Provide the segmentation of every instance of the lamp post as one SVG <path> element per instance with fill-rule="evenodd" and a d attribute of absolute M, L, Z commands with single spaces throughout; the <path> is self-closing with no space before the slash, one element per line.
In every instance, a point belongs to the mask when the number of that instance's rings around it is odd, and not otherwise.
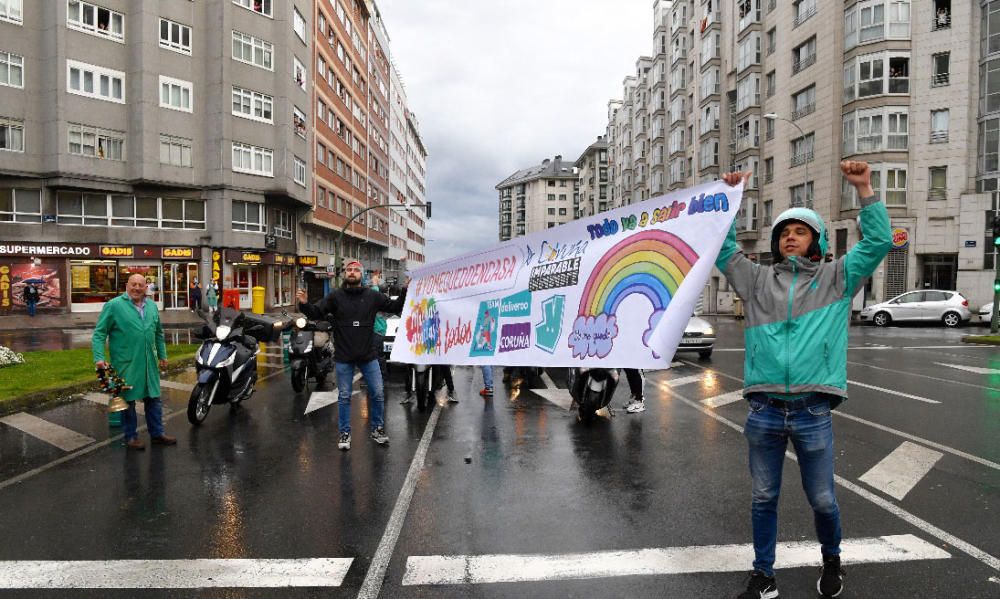
<path fill-rule="evenodd" d="M 384 204 L 372 206 L 364 209 L 353 215 L 345 224 L 338 233 L 335 249 L 335 259 L 334 263 L 336 276 L 335 281 L 336 286 L 340 286 L 341 277 L 342 243 L 343 235 L 348 227 L 362 215 L 371 210 L 378 208 L 421 208 L 425 210 L 427 218 L 431 218 L 431 202 L 427 202 L 419 205 L 397 204 Z"/>
<path fill-rule="evenodd" d="M 799 132 L 803 140 L 805 139 L 805 133 L 795 122 L 786 118 L 780 116 L 775 113 L 767 113 L 762 116 L 768 120 L 781 120 L 787 122 L 795 127 Z M 805 203 L 807 208 L 812 208 L 811 196 L 809 192 L 808 184 L 809 180 L 808 169 L 808 160 L 804 160 L 803 164 L 805 167 L 805 180 L 804 187 Z"/>

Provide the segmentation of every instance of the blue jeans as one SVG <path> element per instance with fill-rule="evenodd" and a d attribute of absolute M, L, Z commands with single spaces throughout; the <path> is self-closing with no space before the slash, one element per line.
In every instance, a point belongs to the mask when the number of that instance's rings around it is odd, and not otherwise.
<path fill-rule="evenodd" d="M 484 386 L 486 390 L 493 391 L 493 366 L 480 366 L 484 382 Z"/>
<path fill-rule="evenodd" d="M 365 362 L 352 363 L 342 362 L 336 362 L 335 366 L 338 392 L 338 427 L 340 433 L 350 433 L 350 408 L 355 367 L 359 367 L 368 390 L 370 425 L 372 430 L 384 427 L 384 404 L 383 381 L 378 359 Z"/>
<path fill-rule="evenodd" d="M 834 487 L 832 417 L 828 403 L 794 411 L 776 408 L 766 404 L 766 394 L 754 393 L 747 396 L 750 406 L 744 433 L 749 445 L 749 462 L 752 481 L 752 521 L 755 558 L 752 568 L 772 577 L 777 537 L 777 510 L 787 443 L 791 439 L 799 464 L 803 488 L 814 513 L 814 524 L 823 555 L 839 555 L 841 536 L 840 515 Z"/>
<path fill-rule="evenodd" d="M 158 398 L 146 398 L 142 400 L 144 404 L 145 418 L 149 434 L 153 438 L 164 436 L 164 431 L 162 419 L 162 401 Z M 124 432 L 124 436 L 127 441 L 138 438 L 137 427 L 137 414 L 135 406 L 136 401 L 127 401 L 128 408 L 123 412 L 122 423 Z"/>
<path fill-rule="evenodd" d="M 33 300 L 27 300 L 26 303 L 28 315 L 33 317 L 36 313 L 36 307 L 37 301 Z"/>

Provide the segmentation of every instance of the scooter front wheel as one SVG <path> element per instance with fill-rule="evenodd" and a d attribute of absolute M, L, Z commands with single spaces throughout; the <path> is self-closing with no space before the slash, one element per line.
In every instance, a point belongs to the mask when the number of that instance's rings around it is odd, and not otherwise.
<path fill-rule="evenodd" d="M 584 393 L 583 399 L 580 403 L 578 412 L 581 421 L 585 424 L 590 424 L 595 419 L 597 410 L 600 403 L 600 393 L 587 389 Z"/>
<path fill-rule="evenodd" d="M 305 365 L 299 368 L 291 370 L 291 383 L 293 390 L 297 393 L 302 392 L 306 387 L 308 374 Z"/>
<path fill-rule="evenodd" d="M 211 406 L 211 393 L 212 387 L 203 383 L 199 383 L 193 388 L 189 401 L 187 409 L 187 416 L 190 423 L 196 426 L 200 425 L 206 418 Z"/>

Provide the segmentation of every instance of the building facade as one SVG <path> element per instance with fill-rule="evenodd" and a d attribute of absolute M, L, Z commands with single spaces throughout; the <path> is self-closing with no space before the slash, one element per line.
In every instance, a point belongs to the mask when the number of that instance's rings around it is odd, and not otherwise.
<path fill-rule="evenodd" d="M 597 140 L 586 149 L 577 160 L 575 164 L 578 174 L 578 191 L 575 195 L 576 218 L 580 218 L 594 215 L 613 207 L 610 195 L 610 181 L 608 149 L 609 145 L 603 136 L 598 136 Z"/>
<path fill-rule="evenodd" d="M 990 23 L 1000 22 L 1000 2 L 956 3 L 945 0 L 918 3 L 907 0 L 858 0 L 826 5 L 815 0 L 781 3 L 774 0 L 662 0 L 654 3 L 653 57 L 639 57 L 635 74 L 624 79 L 622 100 L 610 103 L 607 131 L 611 157 L 612 195 L 618 205 L 716 179 L 727 170 L 753 170 L 737 221 L 738 240 L 747 254 L 763 263 L 771 262 L 769 238 L 773 217 L 790 206 L 811 206 L 823 216 L 829 228 L 831 252 L 838 258 L 858 241 L 858 200 L 839 172 L 840 160 L 865 160 L 872 164 L 874 189 L 889 209 L 896 245 L 858 302 L 880 301 L 912 288 L 958 289 L 975 305 L 992 297 L 994 254 L 988 230 L 998 205 L 1000 138 L 1000 94 L 990 94 L 1000 76 L 1000 34 L 990 34 Z M 732 295 L 720 273 L 715 273 L 707 291 L 706 302 L 717 310 L 729 310 Z"/>
<path fill-rule="evenodd" d="M 249 306 L 252 287 L 264 287 L 268 306 L 292 303 L 296 252 L 295 223 L 309 206 L 310 175 L 308 171 L 310 96 L 297 65 L 306 64 L 311 54 L 310 5 L 307 0 L 273 3 L 267 1 L 130 3 L 123 0 L 44 2 L 5 1 L 0 8 L 0 182 L 0 268 L 10 280 L 0 299 L 0 310 L 19 309 L 24 281 L 35 278 L 43 283 L 42 309 L 94 311 L 123 290 L 128 276 L 139 272 L 156 285 L 154 299 L 163 309 L 186 308 L 195 278 L 203 288 L 209 280 L 239 291 L 242 305 Z"/>
<path fill-rule="evenodd" d="M 552 159 L 544 159 L 541 164 L 515 172 L 495 187 L 499 193 L 499 241 L 506 241 L 512 238 L 554 227 L 575 219 L 573 193 L 579 193 L 580 182 L 577 169 L 572 163 L 563 161 L 561 155 L 557 155 Z"/>

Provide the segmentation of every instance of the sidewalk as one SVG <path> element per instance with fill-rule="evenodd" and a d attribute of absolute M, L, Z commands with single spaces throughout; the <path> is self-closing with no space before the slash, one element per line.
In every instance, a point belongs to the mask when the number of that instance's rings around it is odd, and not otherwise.
<path fill-rule="evenodd" d="M 94 328 L 101 312 L 84 313 L 52 314 L 37 314 L 34 318 L 24 314 L 0 316 L 0 331 L 68 329 L 85 329 Z M 159 314 L 164 328 L 180 328 L 199 325 L 203 322 L 195 313 L 189 310 L 161 310 Z M 270 315 L 280 315 L 282 309 L 278 308 L 264 313 Z M 283 309 L 288 310 L 291 315 L 294 311 L 295 306 L 288 306 Z"/>

